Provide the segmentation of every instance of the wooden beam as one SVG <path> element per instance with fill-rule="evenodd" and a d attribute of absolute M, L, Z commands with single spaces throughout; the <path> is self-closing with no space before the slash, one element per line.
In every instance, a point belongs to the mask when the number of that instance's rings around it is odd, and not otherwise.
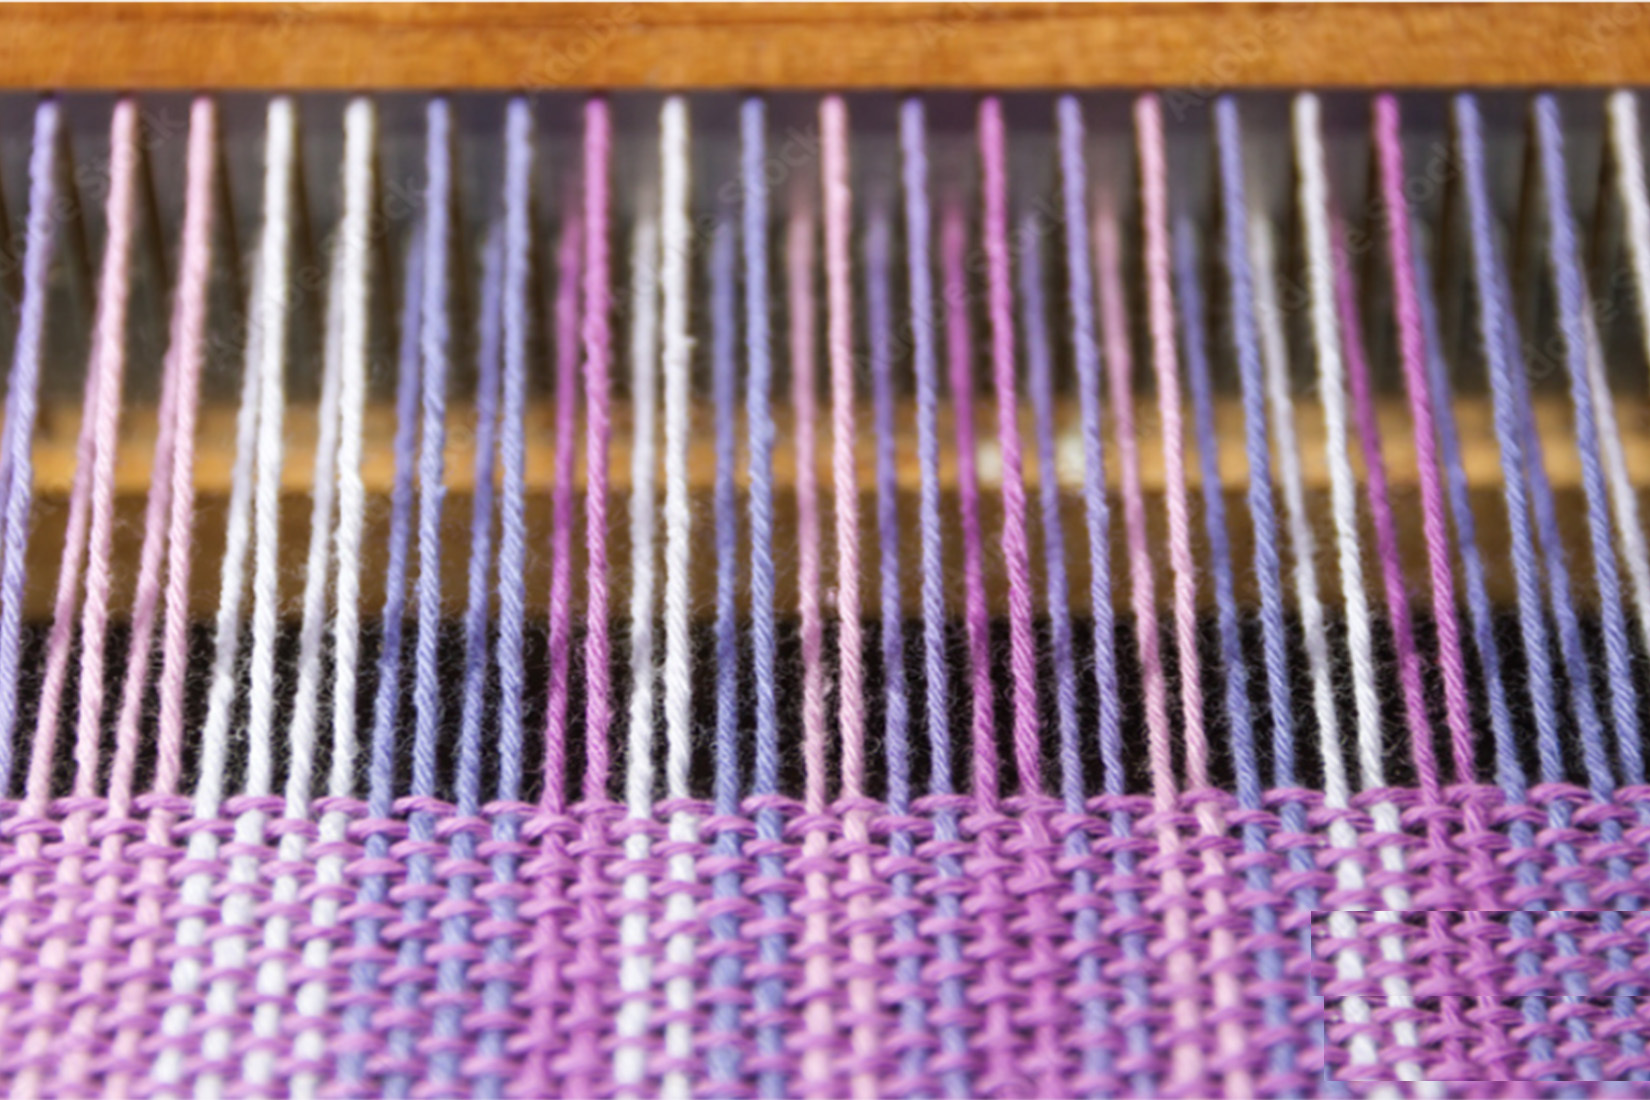
<path fill-rule="evenodd" d="M 1264 86 L 1364 87 L 1602 85 L 1637 82 L 1650 72 L 1650 7 L 1606 4 L 1340 4 L 760 3 L 452 4 L 28 4 L 0 5 L 0 86 L 31 89 L 832 88 L 1162 87 L 1201 90 Z"/>

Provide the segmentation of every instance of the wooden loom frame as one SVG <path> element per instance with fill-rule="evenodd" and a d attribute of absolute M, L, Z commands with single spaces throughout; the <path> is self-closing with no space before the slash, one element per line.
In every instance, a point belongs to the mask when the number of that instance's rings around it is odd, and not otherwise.
<path fill-rule="evenodd" d="M 194 89 L 676 88 L 1057 87 L 1414 87 L 1632 84 L 1650 77 L 1650 8 L 1609 4 L 1319 4 L 819 3 L 637 3 L 547 4 L 20 4 L 0 6 L 0 86 L 15 88 Z"/>

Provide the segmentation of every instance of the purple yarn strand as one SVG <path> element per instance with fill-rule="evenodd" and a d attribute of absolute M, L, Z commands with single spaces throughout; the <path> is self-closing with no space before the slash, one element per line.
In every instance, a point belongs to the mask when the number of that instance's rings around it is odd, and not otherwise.
<path fill-rule="evenodd" d="M 716 750 L 715 813 L 729 818 L 738 813 L 741 787 L 738 751 L 739 716 L 739 656 L 737 634 L 737 502 L 735 488 L 735 427 L 737 330 L 736 273 L 736 226 L 725 210 L 716 221 L 710 252 L 712 371 L 716 455 L 715 500 L 716 577 Z M 731 997 L 715 1005 L 710 1028 L 718 1039 L 707 1053 L 707 1069 L 711 1079 L 724 1084 L 739 1081 L 742 1058 L 737 1039 L 740 1017 L 739 1005 Z M 711 985 L 733 993 L 739 989 L 743 968 L 741 956 L 730 947 L 739 940 L 739 920 L 730 909 L 711 918 L 711 931 L 725 946 L 711 962 Z M 740 874 L 732 870 L 718 874 L 714 884 L 715 897 L 726 903 L 741 896 Z M 715 850 L 731 861 L 740 857 L 739 832 L 725 829 L 716 834 Z"/>
<path fill-rule="evenodd" d="M 755 686 L 755 765 L 752 790 L 761 799 L 779 794 L 779 731 L 777 713 L 774 530 L 773 455 L 776 436 L 771 413 L 772 359 L 768 270 L 768 204 L 765 103 L 752 97 L 741 105 L 741 152 L 743 269 L 745 281 L 746 406 L 750 489 L 751 647 Z M 760 895 L 763 922 L 769 930 L 760 936 L 760 961 L 765 974 L 755 981 L 753 1021 L 762 1064 L 770 1066 L 781 1057 L 785 1047 L 784 986 L 778 975 L 790 959 L 786 934 L 776 930 L 788 918 L 788 903 L 783 893 L 769 889 Z M 766 850 L 757 860 L 760 874 L 771 883 L 783 878 L 783 861 L 774 851 L 782 842 L 782 822 L 776 807 L 761 804 L 756 811 L 757 838 Z M 765 1097 L 784 1096 L 789 1086 L 778 1071 L 765 1067 L 758 1072 L 758 1091 Z"/>
<path fill-rule="evenodd" d="M 414 800 L 435 798 L 442 709 L 439 657 L 439 635 L 442 617 L 440 566 L 447 381 L 450 224 L 452 211 L 450 107 L 446 100 L 433 100 L 427 108 L 425 273 L 422 291 L 420 342 L 422 392 L 419 478 L 417 614 L 414 697 L 415 723 L 411 793 Z M 426 920 L 429 904 L 422 889 L 435 884 L 435 869 L 430 858 L 414 856 L 409 867 L 409 881 L 416 888 L 403 907 L 403 920 L 415 929 Z M 398 949 L 398 967 L 411 974 L 421 970 L 426 947 L 417 933 L 403 937 Z M 395 1008 L 412 1013 L 420 1013 L 423 993 L 416 981 L 407 978 L 395 984 Z M 408 819 L 411 838 L 426 843 L 434 839 L 435 821 L 429 812 L 415 808 Z M 411 1058 L 416 1040 L 413 1030 L 404 1027 L 391 1030 L 390 1047 L 396 1058 Z M 392 1097 L 405 1096 L 412 1083 L 401 1073 L 390 1074 L 384 1091 Z"/>
<path fill-rule="evenodd" d="M 394 442 L 394 479 L 392 487 L 381 648 L 378 661 L 369 764 L 368 815 L 381 821 L 391 814 L 394 785 L 396 729 L 401 689 L 401 654 L 405 615 L 407 552 L 410 533 L 417 437 L 417 407 L 420 390 L 419 339 L 423 262 L 423 229 L 421 224 L 412 233 L 408 250 L 401 307 L 396 404 L 397 424 Z M 346 1033 L 365 1037 L 370 1030 L 372 1011 L 370 998 L 378 987 L 378 973 L 394 956 L 380 945 L 382 925 L 395 911 L 387 906 L 389 883 L 383 875 L 370 875 L 362 885 L 364 907 L 374 911 L 353 922 L 355 960 L 351 965 L 351 986 L 360 999 L 349 1005 L 345 1012 Z M 340 1076 L 347 1085 L 361 1085 L 366 1078 L 366 1053 L 352 1045 L 339 1055 Z M 389 853 L 389 838 L 381 831 L 372 832 L 365 843 L 369 859 L 385 860 Z"/>
<path fill-rule="evenodd" d="M 464 623 L 465 657 L 456 794 L 456 812 L 465 817 L 477 816 L 480 807 L 482 742 L 487 711 L 488 653 L 488 626 L 494 516 L 494 478 L 501 343 L 501 288 L 504 242 L 502 226 L 492 228 L 485 250 L 481 311 L 478 321 L 478 377 L 475 404 L 475 457 L 467 599 Z M 444 952 L 438 965 L 437 990 L 444 996 L 435 1017 L 435 1036 L 449 1043 L 462 1036 L 459 997 L 467 990 L 467 964 L 462 950 Z M 448 948 L 461 948 L 471 941 L 471 922 L 467 911 L 474 897 L 474 876 L 458 873 L 448 878 L 448 907 L 458 910 L 442 921 L 442 942 Z M 432 1062 L 433 1078 L 446 1084 L 458 1079 L 457 1055 L 441 1048 Z M 453 838 L 453 858 L 468 863 L 475 859 L 476 837 L 466 830 Z"/>
<path fill-rule="evenodd" d="M 5 470 L 0 472 L 0 491 L 3 495 L 3 563 L 0 574 L 0 798 L 9 794 L 15 757 L 14 736 L 18 704 L 18 672 L 29 519 L 33 485 L 32 450 L 51 263 L 55 244 L 55 215 L 60 134 L 58 105 L 48 98 L 36 108 L 29 171 L 30 184 L 25 256 L 23 260 L 23 295 L 5 406 L 4 451 Z"/>
<path fill-rule="evenodd" d="M 956 842 L 959 835 L 958 822 L 950 797 L 955 793 L 951 748 L 943 530 L 940 517 L 938 402 L 938 311 L 934 293 L 931 247 L 932 225 L 924 106 L 920 100 L 910 99 L 902 104 L 900 124 L 905 207 L 910 314 L 912 321 L 919 463 L 921 472 L 920 501 L 925 708 L 930 760 L 929 792 L 934 801 L 933 824 L 935 838 L 944 843 Z M 968 1074 L 968 1036 L 956 1022 L 938 1027 L 942 1051 L 931 1067 L 941 1077 L 947 1096 L 966 1097 L 973 1093 Z M 937 935 L 939 962 L 953 974 L 938 982 L 938 1007 L 954 1021 L 963 1012 L 966 1003 L 962 979 L 953 975 L 963 961 L 960 937 L 949 931 Z M 953 928 L 961 914 L 960 901 L 951 890 L 937 896 L 934 907 L 942 921 Z M 959 863 L 948 855 L 939 860 L 940 873 L 950 880 L 961 875 Z M 918 1053 L 906 1058 L 906 1073 L 917 1074 Z"/>

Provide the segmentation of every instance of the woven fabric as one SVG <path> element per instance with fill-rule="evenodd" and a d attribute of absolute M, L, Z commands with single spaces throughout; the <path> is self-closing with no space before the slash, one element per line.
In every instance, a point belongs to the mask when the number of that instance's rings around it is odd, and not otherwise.
<path fill-rule="evenodd" d="M 612 1012 L 621 1000 L 619 922 L 641 913 L 660 980 L 691 983 L 692 1052 L 670 1058 L 659 1040 L 676 1015 L 659 999 L 653 1027 L 634 1040 L 645 1055 L 644 1095 L 672 1072 L 687 1073 L 706 1095 L 749 1095 L 769 1075 L 785 1095 L 840 1096 L 861 1076 L 886 1095 L 938 1095 L 956 1073 L 979 1095 L 1031 1094 L 1050 1079 L 1078 1094 L 1165 1093 L 1173 1046 L 1208 1042 L 1207 1029 L 1232 1026 L 1243 1036 L 1240 1052 L 1210 1058 L 1211 1081 L 1249 1083 L 1258 1095 L 1365 1091 L 1372 1081 L 1577 1080 L 1589 1058 L 1619 1081 L 1650 1069 L 1640 991 L 1650 979 L 1650 917 L 1616 907 L 1650 881 L 1650 789 L 1626 789 L 1602 805 L 1577 788 L 1548 786 L 1512 806 L 1493 788 L 1453 788 L 1436 804 L 1405 790 L 1368 791 L 1337 812 L 1308 790 L 1270 791 L 1264 810 L 1245 812 L 1220 793 L 1184 798 L 1164 814 L 1143 797 L 1096 798 L 1085 815 L 1025 799 L 982 813 L 965 798 L 919 800 L 905 816 L 870 801 L 811 815 L 790 799 L 749 800 L 740 816 L 716 816 L 705 803 L 661 804 L 650 819 L 605 802 L 550 815 L 525 805 L 494 805 L 469 818 L 443 803 L 402 800 L 392 818 L 372 818 L 358 801 L 317 802 L 313 819 L 342 815 L 346 839 L 326 844 L 306 823 L 309 856 L 295 867 L 278 859 L 280 800 L 231 799 L 222 818 L 194 819 L 185 801 L 140 804 L 134 818 L 112 821 L 101 804 L 62 800 L 43 818 L 6 808 L 3 871 L 37 883 L 31 898 L 10 897 L 5 913 L 28 917 L 29 940 L 3 956 L 26 980 L 6 1005 L 18 1034 L 42 1027 L 53 1039 L 40 1051 L 9 1044 L 0 1067 L 10 1082 L 31 1071 L 56 1095 L 63 1064 L 84 1055 L 95 1080 L 124 1082 L 133 1096 L 195 1091 L 213 1076 L 231 1092 L 381 1093 L 399 1077 L 418 1095 L 469 1094 L 489 1080 L 523 1095 L 614 1095 Z M 1241 981 L 1242 1002 L 1187 1029 L 1174 1018 L 1170 958 L 1190 957 L 1201 984 L 1219 969 Z M 277 914 L 292 922 L 285 943 L 257 943 L 237 970 L 214 958 L 214 944 L 235 933 L 252 936 Z M 273 1056 L 274 1076 L 258 1090 L 240 1082 L 245 1059 L 260 1048 Z M 249 850 L 233 842 L 237 821 L 264 815 L 269 839 Z M 843 982 L 871 980 L 877 1003 L 867 1018 L 848 1005 Z M 1347 1044 L 1361 1032 L 1381 1046 L 1376 1065 L 1351 1066 Z M 239 1024 L 259 1011 L 279 1014 L 277 1038 L 258 1041 Z M 692 964 L 670 966 L 662 945 L 685 933 L 697 943 Z M 203 833 L 222 838 L 219 859 L 191 861 L 186 844 Z M 237 893 L 250 900 L 248 925 L 222 923 L 218 909 Z M 455 1055 L 460 1075 L 440 1088 L 427 1083 L 437 1056 Z M 179 1077 L 162 1086 L 149 1073 L 166 1050 L 181 1055 Z M 468 964 L 463 984 L 443 989 L 436 972 L 455 953 Z M 179 925 L 206 918 L 213 932 L 193 948 L 179 947 Z M 1564 886 L 1582 884 L 1603 908 L 1563 909 Z M 698 838 L 672 841 L 669 820 L 680 810 L 698 819 Z M 1214 962 L 1209 937 L 1222 928 L 1240 944 L 1236 957 Z M 1398 831 L 1376 829 L 1367 808 L 1384 802 L 1399 810 Z M 783 823 L 779 840 L 760 840 L 754 817 L 771 809 Z M 1198 808 L 1213 806 L 1230 827 L 1212 836 L 1198 829 Z M 751 990 L 771 981 L 782 991 L 778 1007 L 757 1011 Z M 793 946 L 784 961 L 765 961 L 758 944 L 776 934 Z M 646 861 L 627 860 L 624 842 L 641 833 L 656 841 Z M 877 946 L 873 965 L 855 965 L 848 944 L 863 935 Z M 700 902 L 686 925 L 665 915 L 678 893 Z M 209 990 L 223 980 L 238 984 L 233 1003 L 213 1009 Z M 626 896 L 621 881 L 640 872 L 653 883 L 645 899 Z M 168 978 L 193 959 L 200 984 L 182 992 Z M 192 878 L 206 881 L 207 910 L 179 897 Z M 433 841 L 411 839 L 411 814 L 433 818 Z M 494 981 L 510 990 L 503 1009 L 487 1008 L 482 993 Z M 827 885 L 818 907 L 802 900 L 801 885 L 815 876 Z M 774 893 L 793 903 L 782 918 L 766 917 L 761 901 Z M 440 950 L 444 923 L 466 924 L 463 943 Z M 266 992 L 256 973 L 273 962 L 285 988 Z M 1505 1095 L 1505 1086 L 1459 1085 L 1449 1095 Z M 753 1037 L 772 1023 L 786 1042 L 767 1051 Z M 84 843 L 64 842 L 66 819 L 87 820 Z M 1163 891 L 1168 863 L 1184 872 L 1185 892 Z M 1169 914 L 1191 913 L 1190 935 L 1169 935 Z M 866 821 L 869 841 L 846 840 L 850 814 Z M 452 1009 L 460 1022 L 451 1035 L 435 1031 L 434 1017 Z M 430 903 L 423 920 L 405 920 L 405 904 L 418 896 Z M 848 877 L 855 858 L 875 868 L 869 886 Z M 419 965 L 396 962 L 411 942 L 428 946 Z M 1306 811 L 1301 831 L 1283 825 L 1284 804 Z M 807 967 L 825 958 L 833 980 L 811 984 Z M 1217 889 L 1233 902 L 1218 918 L 1204 904 Z M 1279 959 L 1282 978 L 1262 981 L 1259 959 Z M 731 874 L 739 889 L 713 900 L 712 884 Z M 1515 822 L 1535 831 L 1530 847 L 1509 839 Z M 516 822 L 519 840 L 494 840 L 504 819 Z M 741 839 L 738 856 L 717 854 L 722 836 Z M 718 980 L 723 959 L 738 960 L 736 981 Z M 717 1027 L 718 1009 L 732 1005 L 739 1024 Z M 810 941 L 805 925 L 821 918 L 830 935 Z M 300 886 L 283 902 L 276 882 L 292 875 Z M 1365 872 L 1362 888 L 1340 887 L 1352 867 Z M 940 819 L 956 821 L 956 839 L 936 838 Z M 318 1056 L 304 1058 L 302 1036 L 319 1036 Z M 737 1069 L 725 1079 L 711 1070 L 725 1054 Z M 435 869 L 425 882 L 408 869 L 420 858 Z M 950 1028 L 970 1037 L 961 1049 L 946 1048 Z M 1476 806 L 1487 829 L 1468 826 L 1465 807 Z M 250 857 L 258 873 L 237 877 L 235 861 Z M 1553 811 L 1569 814 L 1569 828 L 1546 827 Z M 927 1026 L 910 1027 L 913 1006 L 926 1008 Z M 379 942 L 362 947 L 364 925 L 377 925 Z M 367 855 L 373 837 L 388 842 L 384 858 Z M 1173 857 L 1164 852 L 1168 832 L 1184 840 Z M 828 840 L 817 855 L 803 854 L 813 835 Z M 401 1029 L 414 1037 L 399 1051 L 389 1036 Z M 361 1076 L 339 1076 L 353 1055 Z M 1206 871 L 1217 852 L 1230 870 Z M 1531 1059 L 1538 1038 L 1552 1053 Z M 916 981 L 898 976 L 915 959 Z"/>

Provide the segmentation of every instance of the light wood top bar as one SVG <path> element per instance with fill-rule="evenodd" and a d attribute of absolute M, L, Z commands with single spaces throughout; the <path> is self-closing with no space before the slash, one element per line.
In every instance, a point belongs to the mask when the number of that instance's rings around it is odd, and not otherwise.
<path fill-rule="evenodd" d="M 1633 84 L 1650 75 L 1650 7 L 1627 4 L 1051 4 L 1047 3 L 363 4 L 22 4 L 0 6 L 0 87 L 35 89 L 827 88 L 1276 87 L 1415 87 Z"/>

